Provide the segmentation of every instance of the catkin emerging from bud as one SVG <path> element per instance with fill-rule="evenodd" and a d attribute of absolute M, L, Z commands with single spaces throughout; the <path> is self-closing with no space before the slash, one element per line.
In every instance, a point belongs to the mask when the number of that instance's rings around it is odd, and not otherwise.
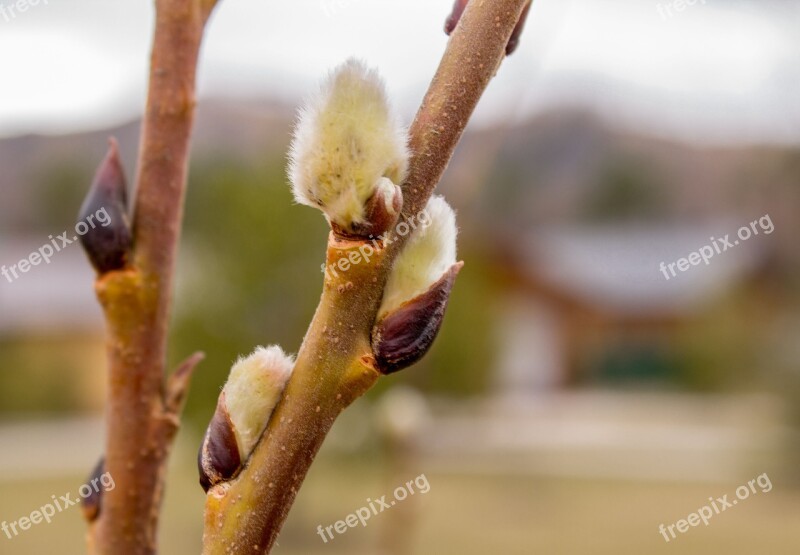
<path fill-rule="evenodd" d="M 445 274 L 448 269 L 456 263 L 456 244 L 457 230 L 454 211 L 441 196 L 432 196 L 422 214 L 429 223 L 427 226 L 417 228 L 411 236 L 396 260 L 390 274 L 379 313 L 379 317 L 395 310 L 401 305 L 426 291 Z"/>
<path fill-rule="evenodd" d="M 277 403 L 290 376 L 294 365 L 293 357 L 287 356 L 279 346 L 271 346 L 267 348 L 259 347 L 248 357 L 239 359 L 233 366 L 223 392 L 241 454 L 249 454 L 253 450 L 267 424 L 269 417 Z"/>
<path fill-rule="evenodd" d="M 463 264 L 456 262 L 456 238 L 457 232 L 454 212 L 442 197 L 432 197 L 421 216 L 426 216 L 427 226 L 417 228 L 397 258 L 389 276 L 377 322 L 372 331 L 372 345 L 377 367 L 386 374 L 406 368 L 421 358 L 429 350 L 442 324 L 445 311 L 454 282 Z"/>
<path fill-rule="evenodd" d="M 201 484 L 206 491 L 212 486 L 233 477 L 247 460 L 261 437 L 290 377 L 294 364 L 293 358 L 285 354 L 279 346 L 259 347 L 249 357 L 241 358 L 233 365 L 227 382 L 219 398 L 216 410 L 208 429 L 198 457 Z"/>
<path fill-rule="evenodd" d="M 334 227 L 346 234 L 359 235 L 383 231 L 387 227 L 382 216 L 380 222 L 371 222 L 368 205 L 376 192 L 385 199 L 380 202 L 389 208 L 399 205 L 393 197 L 401 194 L 398 185 L 405 179 L 408 163 L 407 134 L 390 108 L 383 83 L 376 71 L 368 68 L 361 62 L 351 59 L 335 70 L 325 81 L 318 92 L 299 113 L 291 148 L 289 173 L 296 202 L 321 209 Z M 387 191 L 383 178 L 395 186 Z M 390 226 L 398 214 L 392 211 Z"/>

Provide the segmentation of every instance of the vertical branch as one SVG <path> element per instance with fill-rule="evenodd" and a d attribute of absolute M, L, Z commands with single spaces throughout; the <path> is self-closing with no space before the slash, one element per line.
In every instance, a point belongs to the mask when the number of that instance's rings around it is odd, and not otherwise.
<path fill-rule="evenodd" d="M 292 376 L 260 442 L 237 478 L 210 488 L 207 498 L 203 552 L 208 555 L 227 553 L 269 553 L 298 491 L 319 448 L 338 414 L 373 385 L 381 375 L 375 366 L 370 340 L 389 271 L 404 241 L 399 237 L 392 245 L 378 250 L 371 260 L 352 267 L 346 275 L 326 276 L 319 306 L 300 349 Z M 409 176 L 403 189 L 404 202 L 403 213 L 407 217 L 419 212 L 425 205 L 446 167 L 477 102 L 505 56 L 507 44 L 528 0 L 471 1 L 450 41 L 439 68 L 411 129 L 411 159 Z M 357 251 L 364 242 L 344 240 L 333 232 L 329 238 L 328 265 Z"/>
<path fill-rule="evenodd" d="M 200 357 L 196 355 L 185 362 L 169 381 L 165 381 L 166 344 L 175 258 L 178 245 L 187 175 L 189 142 L 194 116 L 196 66 L 205 24 L 215 4 L 213 0 L 157 0 L 155 29 L 146 112 L 143 120 L 136 186 L 133 259 L 125 268 L 101 274 L 96 283 L 96 291 L 106 317 L 108 338 L 109 384 L 106 429 L 105 469 L 114 479 L 116 487 L 103 493 L 100 513 L 90 525 L 89 542 L 91 552 L 104 555 L 147 555 L 156 553 L 156 535 L 167 460 L 179 422 L 179 415 L 191 372 Z"/>

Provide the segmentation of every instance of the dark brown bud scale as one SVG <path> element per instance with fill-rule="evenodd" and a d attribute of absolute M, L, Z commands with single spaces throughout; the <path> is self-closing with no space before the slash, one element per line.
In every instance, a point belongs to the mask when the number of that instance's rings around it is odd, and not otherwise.
<path fill-rule="evenodd" d="M 364 222 L 357 224 L 353 224 L 347 229 L 331 221 L 331 228 L 337 236 L 348 239 L 357 240 L 364 239 L 371 235 L 378 236 L 391 229 L 397 222 L 402 209 L 403 201 L 402 189 L 398 185 L 393 185 L 391 192 L 378 187 L 365 204 L 365 213 Z M 387 194 L 391 194 L 391 198 L 387 200 Z"/>
<path fill-rule="evenodd" d="M 81 506 L 85 519 L 90 523 L 96 520 L 99 516 L 102 504 L 102 494 L 103 490 L 93 485 L 101 483 L 101 478 L 105 472 L 105 457 L 101 457 L 95 467 L 92 471 L 90 476 L 86 483 L 94 486 L 90 490 L 90 496 L 81 498 Z"/>
<path fill-rule="evenodd" d="M 81 243 L 95 269 L 101 274 L 124 268 L 129 262 L 132 243 L 132 236 L 127 211 L 127 187 L 116 141 L 111 137 L 107 155 L 98 168 L 88 194 L 81 207 L 78 218 L 87 231 L 80 238 Z"/>
<path fill-rule="evenodd" d="M 506 54 L 507 56 L 513 53 L 518 47 L 520 40 L 532 3 L 530 0 L 525 6 L 508 42 L 506 48 Z"/>
<path fill-rule="evenodd" d="M 373 331 L 372 345 L 377 365 L 380 371 L 385 374 L 390 374 L 408 367 L 423 357 L 431 347 L 441 327 L 449 298 L 455 279 L 464 263 L 460 262 L 450 267 L 439 280 L 432 285 L 426 292 L 405 303 L 378 322 Z"/>
<path fill-rule="evenodd" d="M 364 238 L 370 234 L 379 235 L 389 230 L 396 224 L 403 205 L 403 197 L 401 188 L 394 184 L 391 193 L 382 189 L 377 189 L 368 200 L 365 207 L 366 219 L 368 223 L 367 228 L 361 234 Z M 386 198 L 386 194 L 391 194 L 391 198 Z"/>
<path fill-rule="evenodd" d="M 454 31 L 467 5 L 468 0 L 455 0 L 453 8 L 445 23 L 445 31 L 448 36 Z"/>
<path fill-rule="evenodd" d="M 225 405 L 225 396 L 223 392 L 219 398 L 216 410 L 208 428 L 198 455 L 198 467 L 201 485 L 206 492 L 216 484 L 230 479 L 236 475 L 242 463 L 235 434 L 232 423 Z"/>
<path fill-rule="evenodd" d="M 506 49 L 506 55 L 510 55 L 515 51 L 519 44 L 521 35 L 525 25 L 532 2 L 532 0 L 526 3 L 526 4 L 507 44 Z M 469 0 L 456 0 L 452 10 L 445 23 L 445 31 L 448 36 L 454 31 L 463 14 Z"/>

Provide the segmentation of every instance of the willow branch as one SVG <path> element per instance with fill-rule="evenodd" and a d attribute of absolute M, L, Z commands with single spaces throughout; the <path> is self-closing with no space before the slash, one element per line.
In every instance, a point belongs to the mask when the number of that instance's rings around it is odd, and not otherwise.
<path fill-rule="evenodd" d="M 298 354 L 293 374 L 258 446 L 237 478 L 217 485 L 208 491 L 205 520 L 204 551 L 205 555 L 220 555 L 224 553 L 268 553 L 273 546 L 297 492 L 319 448 L 338 414 L 373 385 L 380 375 L 373 358 L 370 337 L 391 265 L 404 241 L 399 237 L 391 246 L 378 250 L 371 260 L 351 267 L 347 273 L 326 276 L 319 306 Z M 409 176 L 404 186 L 403 216 L 407 218 L 422 209 L 439 181 L 474 109 L 505 55 L 506 46 L 528 0 L 471 1 L 450 41 L 440 65 L 410 131 L 410 145 L 413 152 Z M 346 239 L 331 232 L 326 263 L 332 263 L 357 251 L 364 241 Z"/>
<path fill-rule="evenodd" d="M 201 357 L 196 355 L 187 360 L 169 380 L 165 381 L 166 345 L 175 259 L 178 245 L 187 175 L 189 142 L 194 116 L 196 67 L 204 28 L 215 2 L 207 0 L 157 0 L 155 28 L 147 105 L 143 121 L 137 173 L 132 255 L 124 268 L 101 273 L 95 288 L 105 314 L 108 336 L 109 382 L 106 428 L 105 470 L 114 478 L 116 488 L 103 492 L 100 512 L 90 524 L 89 543 L 91 552 L 104 555 L 148 555 L 156 553 L 156 536 L 166 465 L 192 370 Z"/>

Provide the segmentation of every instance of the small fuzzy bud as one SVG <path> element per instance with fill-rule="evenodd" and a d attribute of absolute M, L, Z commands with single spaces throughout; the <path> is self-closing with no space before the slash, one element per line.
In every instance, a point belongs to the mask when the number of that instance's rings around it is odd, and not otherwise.
<path fill-rule="evenodd" d="M 516 49 L 519 44 L 520 38 L 533 0 L 526 3 L 526 4 L 507 44 L 506 49 L 506 55 L 512 54 Z M 445 31 L 448 36 L 454 31 L 467 5 L 469 0 L 455 0 L 453 8 L 445 23 Z"/>
<path fill-rule="evenodd" d="M 370 233 L 379 233 L 391 227 L 397 217 L 399 189 L 396 185 L 402 183 L 408 167 L 407 134 L 390 108 L 383 83 L 375 70 L 368 69 L 362 62 L 350 59 L 334 71 L 321 86 L 320 90 L 299 113 L 291 148 L 289 173 L 296 202 L 322 209 L 334 230 L 345 235 L 365 236 Z M 373 198 L 378 207 L 381 195 L 389 209 L 376 212 L 370 202 Z"/>
<path fill-rule="evenodd" d="M 127 188 L 124 173 L 119 156 L 116 140 L 111 138 L 108 153 L 96 172 L 93 182 L 80 210 L 78 226 L 86 231 L 79 235 L 81 243 L 91 263 L 99 274 L 121 269 L 129 262 L 132 243 L 132 237 L 127 212 Z"/>
<path fill-rule="evenodd" d="M 211 486 L 234 477 L 241 466 L 249 457 L 267 426 L 270 417 L 282 394 L 294 366 L 293 358 L 286 355 L 277 345 L 266 348 L 260 346 L 248 357 L 239 359 L 232 367 L 228 380 L 220 395 L 215 413 L 209 426 L 198 456 L 200 482 L 206 492 Z"/>
<path fill-rule="evenodd" d="M 105 473 L 105 457 L 101 457 L 92 471 L 90 476 L 86 483 L 91 485 L 89 497 L 81 497 L 81 506 L 85 519 L 90 523 L 97 519 L 100 513 L 102 504 L 102 494 L 103 490 L 93 485 L 100 483 L 102 477 Z"/>
<path fill-rule="evenodd" d="M 399 254 L 390 273 L 379 314 L 379 318 L 387 313 L 395 310 L 404 303 L 424 293 L 436 282 L 456 263 L 456 244 L 457 230 L 454 211 L 441 196 L 433 196 L 418 217 L 418 225 Z"/>
<path fill-rule="evenodd" d="M 292 372 L 294 364 L 293 358 L 286 355 L 279 346 L 258 347 L 254 353 L 245 358 L 240 358 L 232 367 L 228 381 L 223 390 L 228 411 L 230 415 L 240 452 L 247 455 L 253 450 L 267 424 L 269 417 L 279 400 Z"/>
<path fill-rule="evenodd" d="M 372 335 L 373 354 L 381 371 L 388 374 L 406 368 L 418 360 L 428 351 L 440 329 L 449 297 L 456 277 L 463 264 L 456 262 L 456 238 L 457 232 L 454 212 L 442 197 L 436 196 L 430 199 L 425 209 L 418 219 L 428 224 L 416 229 L 398 256 L 389 276 L 377 322 Z"/>

